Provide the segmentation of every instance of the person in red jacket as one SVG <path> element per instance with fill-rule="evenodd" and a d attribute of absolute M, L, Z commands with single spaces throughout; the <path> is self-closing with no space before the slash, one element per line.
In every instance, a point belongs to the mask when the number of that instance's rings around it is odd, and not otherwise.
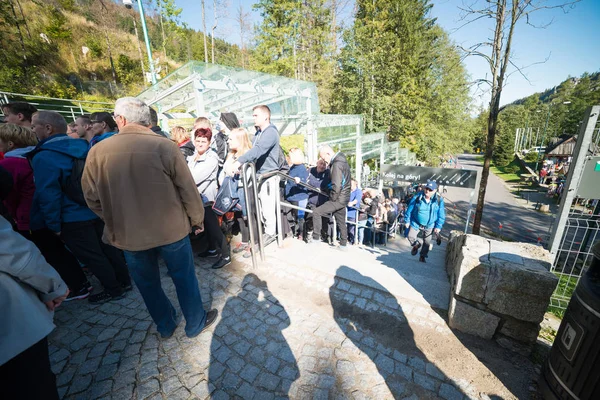
<path fill-rule="evenodd" d="M 5 158 L 0 161 L 0 165 L 13 176 L 13 187 L 4 200 L 4 204 L 9 214 L 16 223 L 18 232 L 26 238 L 34 242 L 48 263 L 54 267 L 71 290 L 66 301 L 87 298 L 91 287 L 76 258 L 66 248 L 58 236 L 46 228 L 30 231 L 30 212 L 35 188 L 32 169 L 28 160 L 25 156 L 28 152 L 34 149 L 38 141 L 34 133 L 30 129 L 14 124 L 8 123 L 0 125 L 0 151 L 5 152 Z"/>

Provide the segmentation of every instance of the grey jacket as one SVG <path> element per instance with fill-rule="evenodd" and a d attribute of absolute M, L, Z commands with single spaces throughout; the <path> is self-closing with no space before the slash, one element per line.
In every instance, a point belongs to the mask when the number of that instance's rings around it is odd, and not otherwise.
<path fill-rule="evenodd" d="M 279 170 L 280 143 L 280 139 L 278 131 L 275 125 L 271 124 L 263 131 L 258 130 L 253 141 L 253 147 L 238 159 L 239 163 L 243 164 L 247 162 L 254 162 L 255 164 L 257 174 L 262 174 L 267 172 Z"/>
<path fill-rule="evenodd" d="M 196 152 L 191 156 L 187 157 L 188 166 L 190 170 L 196 185 L 204 203 L 216 201 L 215 199 L 218 189 L 217 179 L 219 164 L 219 159 L 217 154 L 214 150 L 209 148 L 196 162 L 195 159 L 197 154 Z"/>
<path fill-rule="evenodd" d="M 0 217 L 0 365 L 4 364 L 45 337 L 54 329 L 53 318 L 54 313 L 49 311 L 43 302 L 54 299 L 66 293 L 67 286 L 57 273 L 45 260 L 35 245 L 14 231 L 6 219 Z"/>

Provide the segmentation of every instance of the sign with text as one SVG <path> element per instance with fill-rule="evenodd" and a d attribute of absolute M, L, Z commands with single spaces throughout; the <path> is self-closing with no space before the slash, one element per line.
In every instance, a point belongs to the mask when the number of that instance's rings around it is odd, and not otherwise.
<path fill-rule="evenodd" d="M 384 165 L 381 166 L 381 176 L 383 179 L 384 186 L 390 187 L 399 186 L 407 182 L 424 183 L 429 180 L 434 181 L 440 185 L 444 185 L 452 187 L 475 188 L 477 180 L 477 171 L 473 170 L 448 168 L 437 168 L 410 166 L 394 165 Z"/>

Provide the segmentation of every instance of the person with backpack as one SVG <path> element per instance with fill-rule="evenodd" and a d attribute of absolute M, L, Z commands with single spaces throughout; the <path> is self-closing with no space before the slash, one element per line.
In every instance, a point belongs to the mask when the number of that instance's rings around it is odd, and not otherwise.
<path fill-rule="evenodd" d="M 64 242 L 79 261 L 85 264 L 99 280 L 105 291 L 89 296 L 89 302 L 96 304 L 122 298 L 126 291 L 133 289 L 123 255 L 118 249 L 103 242 L 102 238 L 104 224 L 100 218 L 89 209 L 83 196 L 81 181 L 89 148 L 88 141 L 81 139 L 73 139 L 66 135 L 67 123 L 59 113 L 48 111 L 39 111 L 33 115 L 32 129 L 40 141 L 34 150 L 26 154 L 32 165 L 36 188 L 33 199 L 30 217 L 30 226 L 32 230 L 47 228 Z"/>
<path fill-rule="evenodd" d="M 416 255 L 421 246 L 419 262 L 425 262 L 430 248 L 432 234 L 439 235 L 446 218 L 444 202 L 443 198 L 437 191 L 437 182 L 429 181 L 423 185 L 423 190 L 414 195 L 410 202 L 406 211 L 404 220 L 406 228 L 409 229 L 408 234 L 408 238 L 412 246 L 411 254 Z M 416 240 L 420 230 L 423 230 L 423 246 Z"/>

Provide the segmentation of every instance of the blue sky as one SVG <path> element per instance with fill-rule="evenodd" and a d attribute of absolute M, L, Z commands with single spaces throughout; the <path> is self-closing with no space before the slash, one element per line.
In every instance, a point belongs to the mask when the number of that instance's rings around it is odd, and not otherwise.
<path fill-rule="evenodd" d="M 539 29 L 520 23 L 516 29 L 513 44 L 513 61 L 517 66 L 523 67 L 549 59 L 544 63 L 531 66 L 523 71 L 529 80 L 522 77 L 518 72 L 511 75 L 508 79 L 502 94 L 501 104 L 506 104 L 515 100 L 557 85 L 569 76 L 578 76 L 585 72 L 595 72 L 600 70 L 600 44 L 597 30 L 600 25 L 600 0 L 583 0 L 566 14 L 559 10 L 540 11 L 532 15 L 532 21 L 539 26 L 553 20 L 552 24 L 544 29 Z M 482 20 L 458 29 L 463 24 L 459 7 L 466 3 L 471 4 L 476 0 L 438 0 L 433 2 L 432 15 L 458 45 L 467 47 L 493 36 L 492 27 L 493 21 Z M 238 28 L 233 18 L 240 3 L 246 11 L 251 11 L 254 0 L 228 0 L 227 7 L 220 8 L 224 15 L 217 29 L 217 36 L 233 43 L 239 43 Z M 201 29 L 201 15 L 200 0 L 175 0 L 177 5 L 183 9 L 182 20 L 194 28 Z M 464 61 L 472 80 L 489 77 L 489 69 L 482 58 L 468 57 Z M 479 90 L 473 88 L 472 93 L 475 105 L 489 102 L 489 94 L 483 85 Z M 212 26 L 212 0 L 206 0 L 207 16 L 207 27 Z M 260 23 L 260 15 L 252 12 L 252 23 Z M 565 1 L 555 0 L 547 0 L 546 4 L 557 4 Z M 347 15 L 351 15 L 352 4 L 346 10 Z M 508 73 L 515 72 L 513 67 Z"/>

